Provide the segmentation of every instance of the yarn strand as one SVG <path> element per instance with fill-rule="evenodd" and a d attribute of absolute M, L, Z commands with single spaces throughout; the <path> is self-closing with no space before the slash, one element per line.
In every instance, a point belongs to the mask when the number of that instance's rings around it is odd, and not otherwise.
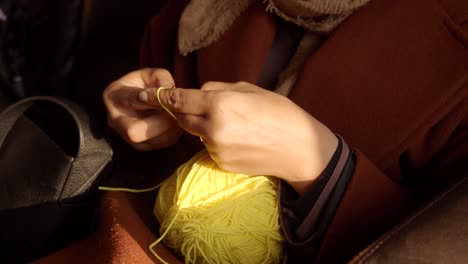
<path fill-rule="evenodd" d="M 120 187 L 114 187 L 100 186 L 99 185 L 98 190 L 107 191 L 118 191 L 134 193 L 141 193 L 153 191 L 159 188 L 160 187 L 162 183 L 152 187 L 141 189 L 136 189 Z"/>
<path fill-rule="evenodd" d="M 164 232 L 165 233 L 161 234 L 159 238 L 152 243 L 150 244 L 148 248 L 153 255 L 160 261 L 164 264 L 170 264 L 163 259 L 154 251 L 153 247 L 160 243 L 164 238 L 174 223 L 180 211 L 181 210 L 179 210 L 174 217 L 168 227 Z"/>
<path fill-rule="evenodd" d="M 160 96 L 160 91 L 162 90 L 171 89 L 175 89 L 175 86 L 171 87 L 161 87 L 157 88 L 156 93 L 156 97 L 159 103 L 164 110 L 172 116 L 175 120 L 177 119 L 175 115 L 173 114 L 171 110 L 166 107 L 162 102 Z"/>

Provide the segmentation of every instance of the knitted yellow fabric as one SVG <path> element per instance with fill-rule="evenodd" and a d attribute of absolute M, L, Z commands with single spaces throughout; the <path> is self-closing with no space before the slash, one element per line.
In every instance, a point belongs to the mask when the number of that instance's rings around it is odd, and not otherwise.
<path fill-rule="evenodd" d="M 165 245 L 171 248 L 178 254 L 184 257 L 186 263 L 279 263 L 284 261 L 285 257 L 284 241 L 279 223 L 277 191 L 277 182 L 272 178 L 264 176 L 252 176 L 231 173 L 221 170 L 211 158 L 208 152 L 204 150 L 196 155 L 189 161 L 178 168 L 175 173 L 161 184 L 154 208 L 154 213 L 160 224 L 161 238 L 150 246 L 151 248 L 162 239 Z"/>

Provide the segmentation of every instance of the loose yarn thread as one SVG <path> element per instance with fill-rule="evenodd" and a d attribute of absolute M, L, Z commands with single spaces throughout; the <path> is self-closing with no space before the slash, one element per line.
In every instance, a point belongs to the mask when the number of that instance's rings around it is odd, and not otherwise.
<path fill-rule="evenodd" d="M 157 89 L 155 93 L 157 99 L 162 108 L 168 113 L 176 120 L 177 119 L 176 117 L 171 110 L 166 107 L 162 102 L 160 96 L 160 92 L 161 90 L 170 89 L 175 89 L 175 86 L 171 87 L 161 87 L 157 88 Z"/>

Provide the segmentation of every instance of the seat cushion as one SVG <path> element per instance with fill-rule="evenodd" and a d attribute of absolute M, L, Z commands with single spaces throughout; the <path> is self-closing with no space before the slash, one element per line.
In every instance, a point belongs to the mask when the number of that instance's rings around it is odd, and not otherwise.
<path fill-rule="evenodd" d="M 353 259 L 350 263 L 468 263 L 468 173 L 466 176 L 414 215 L 375 242 Z"/>

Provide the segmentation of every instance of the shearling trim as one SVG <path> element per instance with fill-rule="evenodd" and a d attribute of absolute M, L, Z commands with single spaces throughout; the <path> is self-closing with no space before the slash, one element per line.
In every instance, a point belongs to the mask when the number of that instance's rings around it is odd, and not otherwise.
<path fill-rule="evenodd" d="M 288 65 L 281 73 L 277 82 L 275 92 L 287 96 L 296 82 L 305 61 L 321 44 L 323 37 L 332 31 L 357 9 L 371 0 L 262 0 L 267 4 L 266 11 L 276 14 L 284 20 L 305 28 L 307 32 L 302 39 Z M 184 10 L 180 19 L 178 37 L 178 43 L 179 51 L 183 56 L 195 50 L 208 46 L 220 38 L 230 27 L 234 22 L 255 0 L 239 0 L 235 1 L 221 0 L 191 0 Z"/>
<path fill-rule="evenodd" d="M 183 12 L 179 23 L 178 40 L 178 45 L 180 54 L 185 55 L 195 50 L 208 46 L 217 40 L 223 33 L 229 29 L 238 16 L 248 8 L 256 0 L 238 0 L 234 1 L 214 0 L 192 0 L 186 7 Z"/>

